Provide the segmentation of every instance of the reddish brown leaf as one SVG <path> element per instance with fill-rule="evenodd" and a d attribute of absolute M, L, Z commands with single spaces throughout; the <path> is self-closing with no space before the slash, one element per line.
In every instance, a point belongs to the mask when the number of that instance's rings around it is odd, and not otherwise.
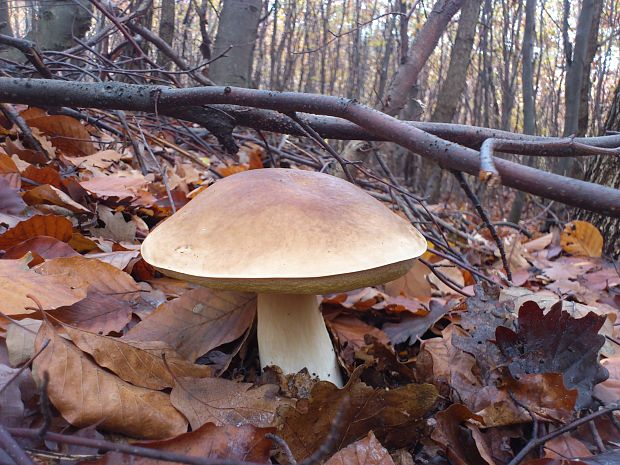
<path fill-rule="evenodd" d="M 48 395 L 53 404 L 68 422 L 78 427 L 83 427 L 98 424 L 101 428 L 135 437 L 151 439 L 166 438 L 187 432 L 187 423 L 183 416 L 171 405 L 168 394 L 131 385 L 96 365 L 71 343 L 59 336 L 48 323 L 44 323 L 37 337 L 36 344 L 37 351 L 46 339 L 50 340 L 49 345 L 33 363 L 33 372 L 40 381 L 45 370 L 49 373 Z"/>
<path fill-rule="evenodd" d="M 436 414 L 437 426 L 432 434 L 432 438 L 444 447 L 448 457 L 455 465 L 489 465 L 483 458 L 478 450 L 476 442 L 472 435 L 471 431 L 461 425 L 468 420 L 474 420 L 482 423 L 482 418 L 474 414 L 465 406 L 461 404 L 454 404 L 444 410 Z"/>
<path fill-rule="evenodd" d="M 71 221 L 66 218 L 61 216 L 50 215 L 48 216 L 36 216 L 20 222 L 14 227 L 10 229 L 0 236 L 0 248 L 5 250 L 22 242 L 40 236 L 47 236 L 52 237 L 64 242 L 68 242 L 71 238 L 73 231 L 73 227 Z"/>
<path fill-rule="evenodd" d="M 163 451 L 172 452 L 208 459 L 215 459 L 236 460 L 257 463 L 268 463 L 272 442 L 264 437 L 272 430 L 255 428 L 249 425 L 237 427 L 233 426 L 216 426 L 212 424 L 206 424 L 198 430 L 182 434 L 174 438 L 161 441 L 135 442 L 134 445 Z M 165 462 L 149 458 L 133 456 L 113 452 L 107 454 L 99 460 L 80 462 L 80 465 L 117 465 L 122 464 L 143 465 L 174 465 L 178 462 Z"/>
<path fill-rule="evenodd" d="M 53 145 L 60 150 L 63 154 L 73 156 L 83 156 L 92 154 L 96 152 L 89 133 L 79 120 L 68 116 L 60 115 L 53 115 L 33 118 L 28 120 L 28 125 L 39 130 L 49 137 Z"/>
<path fill-rule="evenodd" d="M 29 263 L 31 267 L 40 263 L 45 259 L 50 259 L 62 257 L 69 257 L 79 255 L 66 243 L 52 237 L 44 236 L 39 236 L 20 243 L 6 250 L 3 259 L 16 259 L 24 257 L 27 253 L 32 252 L 36 259 Z M 37 255 L 41 260 L 36 260 Z"/>
<path fill-rule="evenodd" d="M 49 204 L 59 206 L 68 210 L 74 213 L 89 214 L 93 213 L 85 207 L 72 200 L 68 195 L 55 187 L 48 184 L 36 186 L 36 187 L 24 193 L 22 197 L 25 202 L 32 206 L 34 205 Z"/>
<path fill-rule="evenodd" d="M 314 386 L 309 400 L 302 408 L 284 407 L 278 411 L 281 422 L 280 434 L 288 443 L 296 458 L 301 460 L 309 456 L 321 446 L 331 429 L 331 425 L 335 417 L 342 408 L 344 417 L 341 423 L 348 426 L 338 432 L 336 442 L 344 446 L 363 438 L 372 430 L 386 447 L 403 447 L 413 442 L 420 434 L 422 416 L 432 408 L 437 398 L 437 392 L 434 386 L 427 384 L 411 384 L 391 390 L 376 389 L 358 381 L 359 373 L 357 370 L 344 388 L 340 389 L 328 382 L 320 382 Z M 342 404 L 343 397 L 348 397 L 348 403 Z"/>
<path fill-rule="evenodd" d="M 371 430 L 366 437 L 342 449 L 331 457 L 324 465 L 395 465 L 389 453 L 376 438 Z"/>
<path fill-rule="evenodd" d="M 62 189 L 61 177 L 59 171 L 49 166 L 39 167 L 30 164 L 22 173 L 22 176 L 27 179 L 33 181 L 37 184 L 43 185 L 48 184 L 58 189 Z M 26 183 L 25 188 L 31 188 L 35 186 Z"/>
<path fill-rule="evenodd" d="M 256 296 L 251 294 L 212 290 L 205 288 L 197 288 L 184 294 L 179 298 L 163 304 L 154 312 L 128 332 L 124 338 L 139 341 L 160 341 L 165 342 L 181 355 L 192 361 L 214 348 L 238 338 L 244 333 L 252 322 L 256 311 Z"/>

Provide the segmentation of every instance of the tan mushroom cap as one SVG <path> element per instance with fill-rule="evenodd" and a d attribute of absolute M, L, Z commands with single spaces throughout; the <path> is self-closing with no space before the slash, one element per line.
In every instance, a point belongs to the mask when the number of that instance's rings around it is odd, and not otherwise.
<path fill-rule="evenodd" d="M 361 189 L 342 179 L 321 173 L 289 169 L 271 168 L 247 171 L 219 180 L 151 232 L 142 245 L 142 255 L 145 260 L 165 274 L 213 288 L 269 293 L 298 293 L 317 294 L 342 291 L 386 282 L 402 275 L 412 266 L 413 260 L 426 251 L 426 241 L 414 227 Z"/>

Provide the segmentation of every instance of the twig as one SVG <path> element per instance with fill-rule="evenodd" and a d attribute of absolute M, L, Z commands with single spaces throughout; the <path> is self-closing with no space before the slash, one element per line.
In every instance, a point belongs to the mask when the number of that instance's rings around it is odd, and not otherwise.
<path fill-rule="evenodd" d="M 297 462 L 287 442 L 281 437 L 273 433 L 269 433 L 264 437 L 272 441 L 278 445 L 288 461 L 290 465 L 297 465 Z"/>
<path fill-rule="evenodd" d="M 593 437 L 596 445 L 599 450 L 600 454 L 606 451 L 607 450 L 601 437 L 596 426 L 594 421 L 590 421 L 589 423 L 588 421 L 588 426 Z"/>
<path fill-rule="evenodd" d="M 351 163 L 343 158 L 328 144 L 324 140 L 315 130 L 298 116 L 296 112 L 286 114 L 292 119 L 301 127 L 303 131 L 307 133 L 308 137 L 312 139 L 324 148 L 330 155 L 336 159 L 341 166 L 348 181 L 354 184 L 356 184 L 354 177 L 350 173 L 348 167 Z"/>
<path fill-rule="evenodd" d="M 25 140 L 30 146 L 34 150 L 43 154 L 46 159 L 50 161 L 52 157 L 50 155 L 33 135 L 31 130 L 27 123 L 11 105 L 4 103 L 0 103 L 0 111 L 14 124 L 20 129 Z"/>
<path fill-rule="evenodd" d="M 430 270 L 440 281 L 453 290 L 458 293 L 466 297 L 471 297 L 462 291 L 458 286 L 458 284 L 453 281 L 442 273 L 436 270 L 436 266 L 432 264 L 424 259 L 418 258 L 419 261 L 430 269 Z"/>
<path fill-rule="evenodd" d="M 14 461 L 18 465 L 35 465 L 35 463 L 26 453 L 19 445 L 7 430 L 0 423 L 0 443 L 1 449 L 5 451 Z"/>
<path fill-rule="evenodd" d="M 473 204 L 480 217 L 485 224 L 496 244 L 498 248 L 503 266 L 508 280 L 512 282 L 512 274 L 507 259 L 503 244 L 496 230 L 486 212 L 480 203 L 478 198 L 468 184 L 462 172 L 458 171 L 452 170 L 453 175 L 455 176 L 461 187 Z"/>
<path fill-rule="evenodd" d="M 597 411 L 576 420 L 541 437 L 530 440 L 518 454 L 510 461 L 508 465 L 517 465 L 535 448 L 556 437 L 573 430 L 597 418 L 615 411 L 620 410 L 620 401 L 609 405 Z"/>

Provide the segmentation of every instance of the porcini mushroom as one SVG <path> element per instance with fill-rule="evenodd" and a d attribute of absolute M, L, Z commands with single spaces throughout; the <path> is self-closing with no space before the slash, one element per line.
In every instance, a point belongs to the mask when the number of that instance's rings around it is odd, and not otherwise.
<path fill-rule="evenodd" d="M 416 258 L 426 250 L 426 241 L 413 226 L 361 189 L 339 178 L 316 172 L 288 169 L 270 168 L 242 172 L 219 180 L 151 232 L 142 245 L 142 255 L 145 260 L 166 275 L 218 289 L 254 292 L 258 294 L 257 333 L 261 366 L 277 365 L 286 373 L 295 373 L 306 367 L 311 374 L 342 387 L 342 380 L 335 353 L 320 310 L 317 295 L 350 290 L 383 283 L 396 279 L 408 271 Z"/>

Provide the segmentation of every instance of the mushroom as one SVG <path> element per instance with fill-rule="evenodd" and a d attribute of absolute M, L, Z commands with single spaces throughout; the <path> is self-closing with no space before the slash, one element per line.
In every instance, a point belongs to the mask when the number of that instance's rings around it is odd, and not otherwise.
<path fill-rule="evenodd" d="M 318 295 L 350 290 L 388 282 L 405 274 L 426 248 L 426 241 L 413 226 L 361 189 L 340 178 L 321 173 L 291 169 L 269 168 L 242 172 L 219 180 L 151 232 L 141 246 L 143 259 L 166 275 L 217 289 L 258 293 L 257 332 L 261 368 L 276 364 L 286 373 L 295 373 L 304 368 L 321 379 L 342 386 L 342 379 L 335 353 L 320 310 Z"/>

